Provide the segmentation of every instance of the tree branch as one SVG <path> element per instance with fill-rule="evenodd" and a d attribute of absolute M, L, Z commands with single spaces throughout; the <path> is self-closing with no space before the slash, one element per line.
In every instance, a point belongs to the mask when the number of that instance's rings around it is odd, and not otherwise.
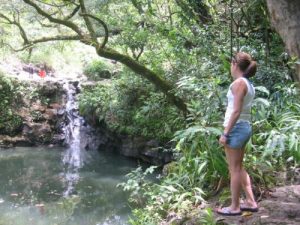
<path fill-rule="evenodd" d="M 3 43 L 3 45 L 5 45 L 9 47 L 12 51 L 16 52 L 20 52 L 25 50 L 31 47 L 33 46 L 31 45 L 27 44 L 29 45 L 24 45 L 22 48 L 18 49 L 16 49 L 9 44 L 7 43 Z"/>
<path fill-rule="evenodd" d="M 81 14 L 79 15 L 90 17 L 97 21 L 98 22 L 103 26 L 105 32 L 105 36 L 103 41 L 101 45 L 98 48 L 102 49 L 102 47 L 103 49 L 108 41 L 109 33 L 108 28 L 105 22 L 103 21 L 99 18 L 95 16 L 88 14 Z"/>
<path fill-rule="evenodd" d="M 187 107 L 184 100 L 174 94 L 174 86 L 170 83 L 168 81 L 164 80 L 162 75 L 155 72 L 149 69 L 144 65 L 134 59 L 133 58 L 106 47 L 108 41 L 109 33 L 106 23 L 99 18 L 93 15 L 87 14 L 84 5 L 81 4 L 82 14 L 80 14 L 83 18 L 89 31 L 89 34 L 85 35 L 81 29 L 74 23 L 70 21 L 62 19 L 55 18 L 41 8 L 31 0 L 22 0 L 27 4 L 33 7 L 37 12 L 37 13 L 46 18 L 51 22 L 56 24 L 60 24 L 69 28 L 76 32 L 77 35 L 73 36 L 63 36 L 63 35 L 51 37 L 45 37 L 30 41 L 22 49 L 30 48 L 33 45 L 38 43 L 45 42 L 63 40 L 79 40 L 83 43 L 95 47 L 98 55 L 105 58 L 115 60 L 127 66 L 134 72 L 138 74 L 148 80 L 167 96 L 167 99 L 186 115 L 187 111 Z M 103 26 L 104 30 L 104 39 L 101 45 L 97 42 L 97 35 L 96 34 L 92 27 L 88 27 L 93 25 L 88 23 L 88 17 L 94 19 Z M 79 0 L 82 4 L 83 0 Z M 95 36 L 96 42 L 93 40 Z"/>
<path fill-rule="evenodd" d="M 139 1 L 138 3 L 137 0 L 131 0 L 131 1 L 133 5 L 138 11 L 140 15 L 144 13 L 144 11 Z"/>
<path fill-rule="evenodd" d="M 77 6 L 76 7 L 71 14 L 65 17 L 64 20 L 69 20 L 75 15 L 77 15 L 75 14 L 79 11 L 80 7 L 79 5 Z"/>
<path fill-rule="evenodd" d="M 173 93 L 173 86 L 162 78 L 159 74 L 157 74 L 154 72 L 130 57 L 122 54 L 112 49 L 108 48 L 103 48 L 105 49 L 98 49 L 97 52 L 98 55 L 105 58 L 115 60 L 125 65 L 131 69 L 131 70 L 140 75 L 148 80 L 157 87 L 167 96 L 168 100 L 172 103 L 186 115 L 187 111 L 187 107 L 184 101 Z"/>
<path fill-rule="evenodd" d="M 14 48 L 10 45 L 6 43 L 5 44 L 10 47 L 13 51 L 17 52 L 25 50 L 31 47 L 36 44 L 40 43 L 53 41 L 76 40 L 82 41 L 82 37 L 78 35 L 60 35 L 49 37 L 43 37 L 33 40 L 29 40 L 24 28 L 22 27 L 20 23 L 17 22 L 12 20 L 4 14 L 0 13 L 0 18 L 3 18 L 7 23 L 8 24 L 17 26 L 19 29 L 22 37 L 24 41 L 23 47 L 19 49 Z M 105 38 L 107 42 L 108 29 L 107 32 L 103 33 L 97 33 L 95 34 L 97 38 L 100 37 L 105 37 Z M 111 31 L 111 35 L 116 35 L 120 33 L 121 31 L 117 29 Z M 86 42 L 86 39 L 85 41 L 82 42 Z"/>
<path fill-rule="evenodd" d="M 54 23 L 48 24 L 44 23 L 37 17 L 39 16 L 36 16 L 34 17 L 36 21 L 40 24 L 40 26 L 48 28 L 57 28 L 61 25 L 59 24 L 52 24 Z"/>
<path fill-rule="evenodd" d="M 12 20 L 6 16 L 4 14 L 0 13 L 0 18 L 1 18 L 5 19 L 8 23 L 12 25 L 16 25 L 18 28 L 20 32 L 22 39 L 23 37 L 24 43 L 25 45 L 29 43 L 29 41 L 25 31 L 19 22 L 17 22 L 15 17 L 14 15 L 14 20 Z"/>
<path fill-rule="evenodd" d="M 79 40 L 82 38 L 78 35 L 69 36 L 65 35 L 67 36 L 60 35 L 56 35 L 58 36 L 48 37 L 44 37 L 30 41 L 31 44 L 35 44 L 45 42 L 55 41 L 72 40 Z"/>
<path fill-rule="evenodd" d="M 136 55 L 136 53 L 134 49 L 131 49 L 132 53 L 133 56 L 136 61 L 138 61 L 140 57 L 144 51 L 144 46 L 145 45 L 141 46 L 142 47 L 138 49 L 139 51 Z"/>
<path fill-rule="evenodd" d="M 56 7 L 64 7 L 69 5 L 67 4 L 59 5 L 43 2 L 45 1 L 36 0 L 36 1 L 49 6 Z M 65 2 L 73 4 L 77 6 L 78 6 L 75 2 L 69 1 L 66 0 Z"/>
<path fill-rule="evenodd" d="M 9 24 L 12 24 L 13 23 L 12 20 L 11 20 L 6 16 L 4 14 L 0 13 L 0 18 L 2 18 L 6 20 L 6 22 L 7 20 Z"/>
<path fill-rule="evenodd" d="M 76 32 L 79 36 L 83 37 L 84 36 L 83 33 L 76 24 L 70 21 L 56 18 L 52 17 L 51 15 L 46 12 L 36 4 L 30 0 L 23 0 L 26 4 L 30 5 L 34 8 L 35 8 L 37 12 L 41 15 L 45 17 L 50 21 L 54 23 L 61 24 L 71 29 Z"/>
<path fill-rule="evenodd" d="M 80 15 L 84 17 L 83 18 L 93 41 L 94 42 L 98 45 L 97 39 L 95 33 L 95 31 L 91 22 L 88 17 L 87 12 L 85 5 L 84 0 L 79 0 L 80 3 L 81 13 Z"/>
<path fill-rule="evenodd" d="M 57 35 L 59 36 L 48 37 L 44 37 L 30 41 L 22 47 L 18 49 L 13 48 L 10 44 L 6 43 L 3 43 L 6 45 L 10 47 L 13 51 L 18 52 L 23 51 L 29 48 L 30 48 L 36 44 L 41 43 L 55 41 L 68 41 L 66 40 L 72 41 L 76 41 L 81 40 L 81 37 L 77 35 L 71 36 L 63 36 Z"/>

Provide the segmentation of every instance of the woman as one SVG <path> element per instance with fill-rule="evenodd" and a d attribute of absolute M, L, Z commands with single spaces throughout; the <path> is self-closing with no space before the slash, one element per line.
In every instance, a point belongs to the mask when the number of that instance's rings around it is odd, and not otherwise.
<path fill-rule="evenodd" d="M 224 215 L 241 215 L 242 210 L 256 212 L 259 210 L 251 188 L 251 182 L 248 174 L 243 167 L 243 158 L 245 150 L 245 146 L 251 136 L 251 106 L 255 93 L 254 88 L 247 78 L 254 76 L 256 72 L 257 66 L 255 61 L 253 61 L 250 55 L 240 51 L 232 60 L 231 65 L 231 73 L 234 79 L 234 80 L 230 86 L 227 94 L 228 102 L 224 123 L 224 131 L 219 140 L 219 143 L 223 145 L 225 149 L 226 157 L 230 173 L 230 186 L 232 202 L 230 206 L 218 209 L 217 213 Z M 246 197 L 244 204 L 240 204 L 239 200 L 241 187 L 245 191 Z"/>

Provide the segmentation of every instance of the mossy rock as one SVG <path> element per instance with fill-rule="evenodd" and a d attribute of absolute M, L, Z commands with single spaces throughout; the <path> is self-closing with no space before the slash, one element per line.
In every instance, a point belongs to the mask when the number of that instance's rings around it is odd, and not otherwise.
<path fill-rule="evenodd" d="M 38 98 L 46 101 L 42 101 L 43 103 L 58 102 L 61 100 L 61 96 L 64 94 L 64 90 L 62 84 L 58 83 L 47 82 L 46 84 L 39 85 L 38 89 L 37 87 Z"/>
<path fill-rule="evenodd" d="M 0 134 L 4 135 L 8 135 L 11 136 L 19 134 L 22 130 L 23 122 L 22 118 L 19 116 L 14 114 L 8 117 L 3 121 L 0 121 Z"/>

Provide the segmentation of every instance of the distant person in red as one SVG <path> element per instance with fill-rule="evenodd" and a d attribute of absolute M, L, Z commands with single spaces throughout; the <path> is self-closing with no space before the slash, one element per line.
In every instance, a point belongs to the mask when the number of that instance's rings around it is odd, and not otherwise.
<path fill-rule="evenodd" d="M 42 78 L 45 78 L 46 76 L 46 71 L 43 69 L 42 68 L 39 72 L 39 76 Z"/>

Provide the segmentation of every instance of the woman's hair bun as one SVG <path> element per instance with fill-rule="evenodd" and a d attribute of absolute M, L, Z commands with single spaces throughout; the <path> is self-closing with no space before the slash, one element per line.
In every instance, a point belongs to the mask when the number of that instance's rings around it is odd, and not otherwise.
<path fill-rule="evenodd" d="M 250 64 L 247 69 L 244 73 L 244 76 L 248 78 L 252 77 L 256 74 L 257 70 L 257 65 L 256 61 L 252 60 L 250 63 Z"/>
<path fill-rule="evenodd" d="M 257 68 L 257 64 L 248 53 L 242 52 L 238 52 L 235 57 L 236 62 L 241 71 L 243 72 L 245 77 L 248 78 L 252 77 L 256 74 Z"/>

